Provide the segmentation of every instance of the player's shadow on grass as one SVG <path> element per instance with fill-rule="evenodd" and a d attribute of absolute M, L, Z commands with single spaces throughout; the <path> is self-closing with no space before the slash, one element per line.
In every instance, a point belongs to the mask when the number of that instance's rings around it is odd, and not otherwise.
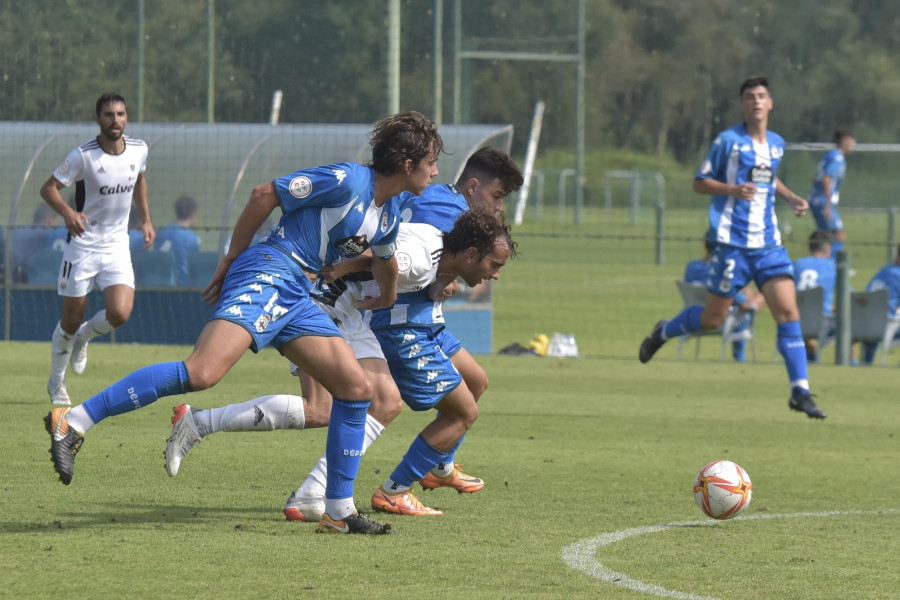
<path fill-rule="evenodd" d="M 41 521 L 0 521 L 0 537 L 4 534 L 12 534 L 46 532 L 69 529 L 79 529 L 96 527 L 149 525 L 154 527 L 172 523 L 198 525 L 232 523 L 234 528 L 241 531 L 252 531 L 257 527 L 263 525 L 267 526 L 275 522 L 285 522 L 284 518 L 278 510 L 271 507 L 229 507 L 225 508 L 172 505 L 142 505 L 115 503 L 108 505 L 108 510 L 98 512 L 82 511 L 63 512 L 52 515 Z"/>

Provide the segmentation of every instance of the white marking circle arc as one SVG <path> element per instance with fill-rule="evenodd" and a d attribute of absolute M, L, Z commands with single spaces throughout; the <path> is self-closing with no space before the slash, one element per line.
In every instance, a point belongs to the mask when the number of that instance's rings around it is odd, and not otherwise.
<path fill-rule="evenodd" d="M 562 559 L 568 566 L 581 571 L 592 577 L 638 592 L 682 600 L 718 600 L 712 597 L 703 596 L 667 589 L 663 587 L 633 579 L 622 573 L 614 571 L 595 559 L 595 553 L 600 548 L 633 537 L 646 534 L 657 533 L 681 527 L 689 527 L 721 525 L 730 522 L 708 519 L 693 521 L 679 521 L 670 523 L 632 528 L 604 534 L 600 536 L 585 539 L 563 548 Z M 784 514 L 767 514 L 763 513 L 747 516 L 735 517 L 731 522 L 749 520 L 804 517 L 809 518 L 849 515 L 898 514 L 900 510 L 891 508 L 878 510 L 841 510 Z"/>

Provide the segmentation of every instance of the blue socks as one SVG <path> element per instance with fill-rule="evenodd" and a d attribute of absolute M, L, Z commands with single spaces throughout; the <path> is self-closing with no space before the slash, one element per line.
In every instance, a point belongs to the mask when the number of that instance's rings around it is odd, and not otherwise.
<path fill-rule="evenodd" d="M 161 363 L 142 368 L 132 373 L 83 403 L 84 407 L 94 422 L 98 423 L 107 417 L 117 415 L 149 405 L 161 397 L 191 392 L 191 388 L 187 371 L 183 362 Z"/>
<path fill-rule="evenodd" d="M 411 486 L 440 463 L 448 460 L 453 451 L 447 453 L 441 452 L 432 447 L 419 434 L 414 441 L 400 463 L 390 475 L 390 479 L 399 484 L 407 487 Z M 329 473 L 331 468 L 329 463 Z"/>
<path fill-rule="evenodd" d="M 700 323 L 700 316 L 703 310 L 703 306 L 697 306 L 685 307 L 680 313 L 666 324 L 663 330 L 663 337 L 666 341 L 671 338 L 702 330 Z"/>
<path fill-rule="evenodd" d="M 363 444 L 365 433 L 366 415 L 371 402 L 367 400 L 354 402 L 333 398 L 331 413 L 326 442 L 326 457 L 328 468 L 328 476 L 326 482 L 326 499 L 341 499 L 352 498 L 354 485 L 363 451 Z"/>
<path fill-rule="evenodd" d="M 798 382 L 803 382 L 808 387 L 807 360 L 805 345 L 803 340 L 799 321 L 777 324 L 777 347 L 784 359 L 792 386 Z"/>

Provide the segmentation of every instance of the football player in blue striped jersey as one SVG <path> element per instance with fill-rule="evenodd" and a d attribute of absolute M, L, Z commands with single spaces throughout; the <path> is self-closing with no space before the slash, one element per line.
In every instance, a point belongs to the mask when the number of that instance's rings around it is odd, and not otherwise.
<path fill-rule="evenodd" d="M 740 100 L 744 122 L 722 132 L 715 139 L 693 182 L 694 192 L 712 196 L 709 211 L 709 236 L 715 243 L 705 306 L 687 307 L 673 319 L 660 321 L 640 346 L 639 359 L 646 364 L 667 339 L 697 331 L 715 329 L 724 321 L 736 294 L 752 281 L 763 294 L 777 324 L 777 344 L 786 364 L 791 390 L 788 408 L 805 413 L 811 418 L 823 419 L 827 416 L 815 403 L 809 389 L 806 354 L 800 327 L 791 260 L 781 241 L 775 209 L 776 197 L 785 200 L 797 216 L 801 216 L 809 209 L 807 201 L 792 191 L 777 178 L 777 170 L 784 153 L 785 143 L 780 135 L 768 130 L 768 119 L 773 103 L 766 77 L 752 77 L 740 85 Z"/>

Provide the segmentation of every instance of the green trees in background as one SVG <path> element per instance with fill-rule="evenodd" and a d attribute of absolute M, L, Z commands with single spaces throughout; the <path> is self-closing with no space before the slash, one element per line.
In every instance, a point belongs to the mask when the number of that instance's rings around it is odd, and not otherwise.
<path fill-rule="evenodd" d="M 587 147 L 610 147 L 693 160 L 715 132 L 737 120 L 737 86 L 746 75 L 766 74 L 772 83 L 776 106 L 772 126 L 791 140 L 827 140 L 835 124 L 851 124 L 865 141 L 897 141 L 900 103 L 900 4 L 886 0 L 747 0 L 587 0 Z M 283 122 L 371 122 L 385 114 L 386 1 L 215 0 L 215 118 L 221 122 L 267 121 L 273 90 L 284 90 Z M 0 120 L 91 120 L 93 102 L 102 90 L 118 89 L 133 105 L 137 86 L 137 2 L 110 3 L 97 0 L 48 0 L 36 3 L 0 1 Z M 145 0 L 144 121 L 196 122 L 206 120 L 207 0 Z M 575 67 L 569 63 L 517 61 L 468 61 L 464 67 L 463 116 L 467 122 L 511 122 L 521 134 L 528 129 L 535 101 L 547 102 L 542 147 L 571 148 L 574 139 Z M 575 0 L 461 0 L 465 49 L 576 52 Z M 433 1 L 409 0 L 402 3 L 401 107 L 433 114 Z M 444 0 L 444 121 L 452 119 L 453 0 Z"/>

